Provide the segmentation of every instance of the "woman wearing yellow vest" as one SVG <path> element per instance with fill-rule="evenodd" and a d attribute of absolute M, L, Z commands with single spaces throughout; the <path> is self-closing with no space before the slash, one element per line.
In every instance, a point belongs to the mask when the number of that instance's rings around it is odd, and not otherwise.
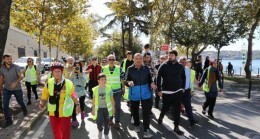
<path fill-rule="evenodd" d="M 69 139 L 70 137 L 70 130 L 71 116 L 73 111 L 74 105 L 75 102 L 76 106 L 76 113 L 80 113 L 79 103 L 77 98 L 77 94 L 75 93 L 73 84 L 70 80 L 66 79 L 62 76 L 63 70 L 64 69 L 63 65 L 58 62 L 54 62 L 51 69 L 53 76 L 54 77 L 49 79 L 47 84 L 44 86 L 41 98 L 39 105 L 40 110 L 44 110 L 45 105 L 47 102 L 47 109 L 49 113 L 53 134 L 55 139 Z"/>
<path fill-rule="evenodd" d="M 92 109 L 92 111 L 93 119 L 96 120 L 97 126 L 99 131 L 98 138 L 101 139 L 102 137 L 102 133 L 103 127 L 104 125 L 104 131 L 105 139 L 108 139 L 109 127 L 109 118 L 111 118 L 115 112 L 114 103 L 114 101 L 112 89 L 110 86 L 106 85 L 106 75 L 102 73 L 100 73 L 97 77 L 97 78 L 99 85 L 93 88 L 92 87 L 93 92 Z"/>
<path fill-rule="evenodd" d="M 202 90 L 201 86 L 203 86 L 203 90 L 205 92 L 206 100 L 203 106 L 202 105 L 203 110 L 202 113 L 205 114 L 206 114 L 206 110 L 208 106 L 209 108 L 208 112 L 208 116 L 210 119 L 214 119 L 213 112 L 216 101 L 216 99 L 218 95 L 218 87 L 220 88 L 220 92 L 224 93 L 223 86 L 221 79 L 221 76 L 219 71 L 217 68 L 217 60 L 211 59 L 210 62 L 211 67 L 210 65 L 207 69 L 204 70 L 203 74 L 199 83 L 199 90 Z M 218 80 L 218 85 L 217 83 Z"/>
<path fill-rule="evenodd" d="M 38 75 L 39 73 L 37 69 L 36 70 L 36 65 L 32 64 L 34 63 L 32 58 L 28 58 L 27 60 L 27 64 L 25 69 L 24 71 L 25 79 L 25 83 L 27 90 L 27 94 L 28 100 L 27 105 L 30 105 L 31 103 L 31 91 L 33 91 L 36 101 L 38 98 L 38 96 L 36 88 L 37 87 Z"/>

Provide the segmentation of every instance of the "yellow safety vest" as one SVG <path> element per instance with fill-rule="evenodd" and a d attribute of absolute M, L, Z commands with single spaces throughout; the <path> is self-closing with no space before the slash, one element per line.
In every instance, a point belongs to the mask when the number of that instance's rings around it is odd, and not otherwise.
<path fill-rule="evenodd" d="M 124 59 L 123 61 L 124 63 L 123 64 L 122 71 L 125 72 L 126 72 L 126 63 L 127 59 Z"/>
<path fill-rule="evenodd" d="M 65 89 L 66 87 L 65 94 L 66 92 L 65 97 L 63 108 L 63 115 L 64 117 L 68 117 L 71 116 L 74 108 L 74 103 L 73 98 L 72 100 L 70 93 L 71 95 L 71 89 L 73 88 L 73 84 L 70 80 L 66 79 L 65 80 Z M 48 91 L 51 97 L 52 96 L 54 95 L 53 91 L 54 93 L 54 78 L 50 78 L 48 81 Z M 56 111 L 56 104 L 52 104 L 48 103 L 48 108 L 47 108 L 49 112 L 53 112 Z"/>
<path fill-rule="evenodd" d="M 103 72 L 106 76 L 107 84 L 108 85 L 114 90 L 122 88 L 121 87 L 120 71 L 120 67 L 116 65 L 115 64 L 115 68 L 112 74 L 110 72 L 108 64 L 107 66 L 104 66 L 103 68 Z"/>
<path fill-rule="evenodd" d="M 191 77 L 191 81 L 192 85 L 191 87 L 191 91 L 194 91 L 194 87 L 195 77 L 196 73 L 195 70 L 191 69 L 190 70 L 191 75 L 190 73 Z"/>
<path fill-rule="evenodd" d="M 36 85 L 37 83 L 37 74 L 34 64 L 30 70 L 30 75 L 31 83 L 30 81 L 31 85 Z M 27 77 L 28 76 L 27 71 L 27 69 L 30 67 L 27 65 L 28 66 L 25 72 L 25 77 Z"/>
<path fill-rule="evenodd" d="M 105 98 L 107 106 L 107 108 L 109 113 L 109 117 L 112 117 L 113 113 L 112 112 L 111 92 L 112 90 L 110 86 L 106 85 L 105 88 Z M 96 120 L 97 118 L 97 112 L 99 108 L 99 94 L 98 90 L 99 86 L 95 86 L 97 87 L 92 88 L 94 97 L 95 99 L 95 109 L 94 107 L 95 111 L 95 114 L 93 116 L 93 120 Z"/>
<path fill-rule="evenodd" d="M 210 66 L 206 69 L 208 70 L 207 73 L 207 77 L 204 82 L 203 85 L 203 92 L 204 90 L 207 94 L 208 93 L 210 89 L 208 83 L 210 72 L 210 70 L 211 66 Z"/>

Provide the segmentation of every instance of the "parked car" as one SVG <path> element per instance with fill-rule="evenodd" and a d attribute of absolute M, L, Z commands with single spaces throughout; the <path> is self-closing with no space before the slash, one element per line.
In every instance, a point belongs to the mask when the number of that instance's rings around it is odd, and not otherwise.
<path fill-rule="evenodd" d="M 44 64 L 44 63 L 42 60 L 40 63 L 40 68 L 39 65 L 39 58 L 37 57 L 31 57 L 27 56 L 25 57 L 21 57 L 14 62 L 14 64 L 18 65 L 21 69 L 21 70 L 25 69 L 27 64 L 27 60 L 28 58 L 32 58 L 34 62 L 34 65 L 36 65 L 37 69 L 40 69 L 40 71 L 43 75 L 45 73 Z"/>
<path fill-rule="evenodd" d="M 43 63 L 44 61 L 44 66 L 45 70 L 50 70 L 51 66 L 52 62 L 53 64 L 54 58 L 42 58 Z"/>

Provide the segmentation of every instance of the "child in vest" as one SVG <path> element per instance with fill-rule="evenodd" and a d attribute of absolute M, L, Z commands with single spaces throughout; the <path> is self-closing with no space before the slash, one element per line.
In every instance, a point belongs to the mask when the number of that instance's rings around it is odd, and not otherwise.
<path fill-rule="evenodd" d="M 98 138 L 101 139 L 102 137 L 102 132 L 104 126 L 104 131 L 105 139 L 108 139 L 109 127 L 109 118 L 112 117 L 113 113 L 115 112 L 114 105 L 113 93 L 111 87 L 107 85 L 106 84 L 106 75 L 102 73 L 100 73 L 97 78 L 99 85 L 93 88 L 93 92 L 92 111 L 93 119 L 96 120 L 98 130 L 99 130 Z"/>

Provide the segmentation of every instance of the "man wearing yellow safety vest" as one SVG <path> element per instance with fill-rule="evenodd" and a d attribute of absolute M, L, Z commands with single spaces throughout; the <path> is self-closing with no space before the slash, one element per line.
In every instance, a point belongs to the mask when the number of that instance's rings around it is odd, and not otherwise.
<path fill-rule="evenodd" d="M 208 116 L 210 119 L 214 119 L 213 112 L 216 101 L 216 99 L 218 95 L 218 87 L 219 87 L 220 88 L 220 92 L 224 93 L 223 86 L 221 79 L 221 76 L 217 68 L 217 63 L 218 61 L 214 59 L 210 59 L 210 66 L 206 69 L 204 71 L 201 79 L 199 83 L 199 90 L 202 90 L 201 86 L 203 86 L 203 90 L 205 92 L 206 100 L 203 106 L 202 107 L 203 111 L 201 112 L 204 114 L 206 114 L 206 110 L 208 106 L 209 108 L 208 112 Z M 217 85 L 217 80 L 218 82 L 218 86 Z"/>
<path fill-rule="evenodd" d="M 115 100 L 115 123 L 114 127 L 116 128 L 120 128 L 120 120 L 121 102 L 121 97 L 125 90 L 124 85 L 124 74 L 119 66 L 115 65 L 115 55 L 110 54 L 107 58 L 108 62 L 108 65 L 104 66 L 102 69 L 102 74 L 103 72 L 106 76 L 107 80 L 107 85 L 108 85 L 112 88 L 114 100 Z M 113 124 L 113 118 L 110 119 L 110 124 Z"/>
<path fill-rule="evenodd" d="M 185 90 L 183 94 L 182 95 L 182 104 L 184 105 L 186 113 L 190 123 L 190 127 L 192 127 L 199 122 L 197 121 L 199 120 L 195 120 L 195 117 L 194 119 L 191 103 L 191 99 L 192 95 L 191 92 L 193 87 L 194 81 L 195 80 L 194 77 L 195 77 L 190 68 L 188 67 L 187 66 L 187 62 L 186 58 L 182 58 L 180 61 L 180 62 L 183 66 L 184 67 L 186 80 L 185 81 Z"/>
<path fill-rule="evenodd" d="M 45 109 L 45 105 L 47 102 L 47 109 L 49 113 L 50 121 L 52 128 L 53 134 L 55 139 L 68 139 L 70 138 L 71 116 L 73 111 L 74 105 L 75 103 L 76 107 L 76 114 L 80 113 L 79 103 L 78 101 L 76 92 L 74 91 L 74 87 L 72 82 L 70 80 L 66 79 L 62 76 L 64 68 L 62 64 L 58 62 L 54 62 L 52 67 L 51 68 L 52 73 L 54 78 L 50 78 L 45 86 L 44 86 L 39 106 L 40 109 L 43 110 Z"/>
<path fill-rule="evenodd" d="M 128 67 L 134 64 L 132 53 L 131 51 L 127 51 L 127 54 L 126 52 L 127 57 L 121 62 L 121 66 L 119 67 L 121 67 L 123 72 L 125 73 Z M 128 100 L 128 90 L 126 87 L 124 95 L 124 99 L 127 100 L 127 105 L 130 106 L 130 102 Z"/>
<path fill-rule="evenodd" d="M 105 139 L 108 139 L 109 127 L 109 117 L 111 118 L 113 115 L 115 111 L 114 104 L 115 103 L 114 101 L 112 89 L 110 86 L 106 85 L 106 76 L 104 73 L 100 73 L 97 77 L 98 83 L 99 85 L 93 88 L 93 94 L 92 107 L 92 111 L 93 119 L 96 120 L 97 126 L 99 131 L 98 138 L 101 139 L 102 137 L 102 132 L 104 126 L 104 131 Z"/>
<path fill-rule="evenodd" d="M 32 58 L 28 58 L 27 61 L 27 65 L 24 71 L 25 79 L 25 83 L 27 91 L 27 95 L 28 99 L 27 105 L 30 105 L 31 103 L 31 90 L 34 93 L 36 101 L 37 99 L 38 101 L 38 96 L 36 88 L 37 86 L 39 72 L 37 68 L 36 69 L 36 65 L 33 64 L 34 62 Z"/>

